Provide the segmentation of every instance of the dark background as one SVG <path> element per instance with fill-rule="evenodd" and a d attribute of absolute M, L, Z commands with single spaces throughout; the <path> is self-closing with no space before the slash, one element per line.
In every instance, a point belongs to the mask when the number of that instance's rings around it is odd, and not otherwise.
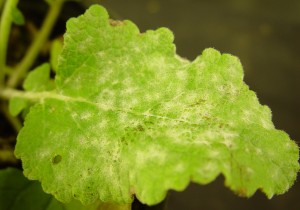
<path fill-rule="evenodd" d="M 138 25 L 142 32 L 148 29 L 155 29 L 162 26 L 170 28 L 175 33 L 175 42 L 178 54 L 192 60 L 206 48 L 211 47 L 219 50 L 223 53 L 229 53 L 239 57 L 244 67 L 246 83 L 256 92 L 262 104 L 267 104 L 272 110 L 274 123 L 277 128 L 286 131 L 296 142 L 300 143 L 300 33 L 300 0 L 294 0 L 207 0 L 104 0 L 98 1 L 86 0 L 85 5 L 100 3 L 106 7 L 113 19 L 129 19 Z M 248 210 L 258 209 L 265 210 L 300 210 L 300 185 L 299 180 L 290 191 L 283 195 L 268 200 L 262 193 L 258 192 L 250 199 L 240 198 L 223 186 L 223 177 L 219 177 L 215 182 L 205 186 L 192 184 L 183 192 L 171 192 L 167 201 L 168 209 L 173 210 L 198 210 L 202 209 L 219 210 L 239 209 Z"/>

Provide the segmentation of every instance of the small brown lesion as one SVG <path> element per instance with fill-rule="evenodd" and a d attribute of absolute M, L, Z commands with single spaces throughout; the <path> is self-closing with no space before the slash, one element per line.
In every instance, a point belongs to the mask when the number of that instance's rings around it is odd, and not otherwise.
<path fill-rule="evenodd" d="M 203 99 L 198 99 L 198 100 L 191 104 L 190 103 L 190 107 L 201 106 L 202 105 L 207 101 Z"/>
<path fill-rule="evenodd" d="M 90 175 L 92 174 L 92 168 L 88 168 L 87 170 L 87 174 Z"/>
<path fill-rule="evenodd" d="M 136 125 L 133 127 L 126 127 L 125 130 L 127 132 L 133 132 L 131 131 L 138 132 L 136 131 L 141 132 L 145 131 L 145 127 L 143 125 L 139 124 L 137 125 Z"/>
<path fill-rule="evenodd" d="M 120 26 L 124 25 L 124 22 L 119 20 L 117 20 L 109 19 L 109 24 L 114 27 L 116 26 Z"/>
<path fill-rule="evenodd" d="M 248 193 L 246 189 L 244 188 L 239 188 L 239 190 L 238 188 L 236 192 L 238 196 L 244 197 L 248 197 Z"/>
<path fill-rule="evenodd" d="M 145 131 L 144 127 L 143 126 L 139 124 L 139 126 L 138 124 L 136 128 L 137 130 L 138 131 Z"/>
<path fill-rule="evenodd" d="M 57 109 L 53 106 L 51 106 L 50 108 L 49 106 L 49 111 L 50 113 L 54 113 L 56 110 Z"/>
<path fill-rule="evenodd" d="M 57 164 L 61 162 L 62 158 L 62 156 L 60 155 L 55 155 L 52 159 L 52 163 L 55 164 Z"/>

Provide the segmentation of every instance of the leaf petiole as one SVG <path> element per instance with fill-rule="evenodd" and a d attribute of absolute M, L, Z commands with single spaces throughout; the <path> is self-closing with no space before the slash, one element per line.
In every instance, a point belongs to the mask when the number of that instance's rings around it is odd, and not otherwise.
<path fill-rule="evenodd" d="M 0 99 L 8 100 L 14 97 L 17 97 L 29 100 L 30 101 L 35 102 L 39 101 L 48 96 L 48 97 L 52 95 L 51 92 L 30 92 L 19 90 L 8 88 L 6 88 L 1 91 L 0 92 Z"/>

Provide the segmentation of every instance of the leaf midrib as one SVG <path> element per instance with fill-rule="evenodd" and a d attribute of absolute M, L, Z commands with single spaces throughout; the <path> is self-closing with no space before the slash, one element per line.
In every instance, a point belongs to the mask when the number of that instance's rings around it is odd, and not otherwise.
<path fill-rule="evenodd" d="M 35 103 L 39 103 L 43 104 L 46 99 L 54 99 L 67 102 L 77 102 L 86 103 L 90 105 L 95 106 L 99 109 L 106 111 L 121 112 L 130 114 L 138 116 L 142 116 L 146 118 L 153 117 L 151 118 L 163 119 L 173 121 L 177 121 L 191 125 L 200 125 L 202 124 L 192 122 L 184 119 L 177 118 L 173 118 L 165 116 L 152 114 L 149 111 L 149 110 L 142 113 L 135 112 L 129 109 L 123 109 L 115 107 L 114 106 L 105 104 L 92 102 L 84 98 L 80 97 L 72 97 L 57 93 L 55 92 L 57 91 L 46 91 L 38 92 L 28 91 L 24 91 L 7 88 L 0 92 L 0 98 L 14 98 L 12 97 L 22 98 L 30 101 Z"/>

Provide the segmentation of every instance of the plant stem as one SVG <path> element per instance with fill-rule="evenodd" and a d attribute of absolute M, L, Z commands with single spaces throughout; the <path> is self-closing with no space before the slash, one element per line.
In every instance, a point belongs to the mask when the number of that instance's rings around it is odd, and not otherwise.
<path fill-rule="evenodd" d="M 38 55 L 42 47 L 47 40 L 52 29 L 60 13 L 64 0 L 56 0 L 56 1 L 51 4 L 50 3 L 50 8 L 41 28 L 37 35 L 36 39 L 33 42 L 29 48 L 25 56 L 20 63 L 16 68 L 14 72 L 10 77 L 7 83 L 7 86 L 13 88 L 17 87 L 22 78 L 23 78 L 32 66 Z"/>
<path fill-rule="evenodd" d="M 18 97 L 26 99 L 30 101 L 35 102 L 39 101 L 39 100 L 44 98 L 43 94 L 44 95 L 48 96 L 46 92 L 28 92 L 14 89 L 8 88 L 6 88 L 0 91 L 0 99 L 8 100 L 14 97 Z"/>
<path fill-rule="evenodd" d="M 2 14 L 0 25 L 0 88 L 3 88 L 5 80 L 5 71 L 6 61 L 7 51 L 9 36 L 11 28 L 12 18 L 12 12 L 14 8 L 16 8 L 18 1 L 19 0 L 7 0 Z"/>

